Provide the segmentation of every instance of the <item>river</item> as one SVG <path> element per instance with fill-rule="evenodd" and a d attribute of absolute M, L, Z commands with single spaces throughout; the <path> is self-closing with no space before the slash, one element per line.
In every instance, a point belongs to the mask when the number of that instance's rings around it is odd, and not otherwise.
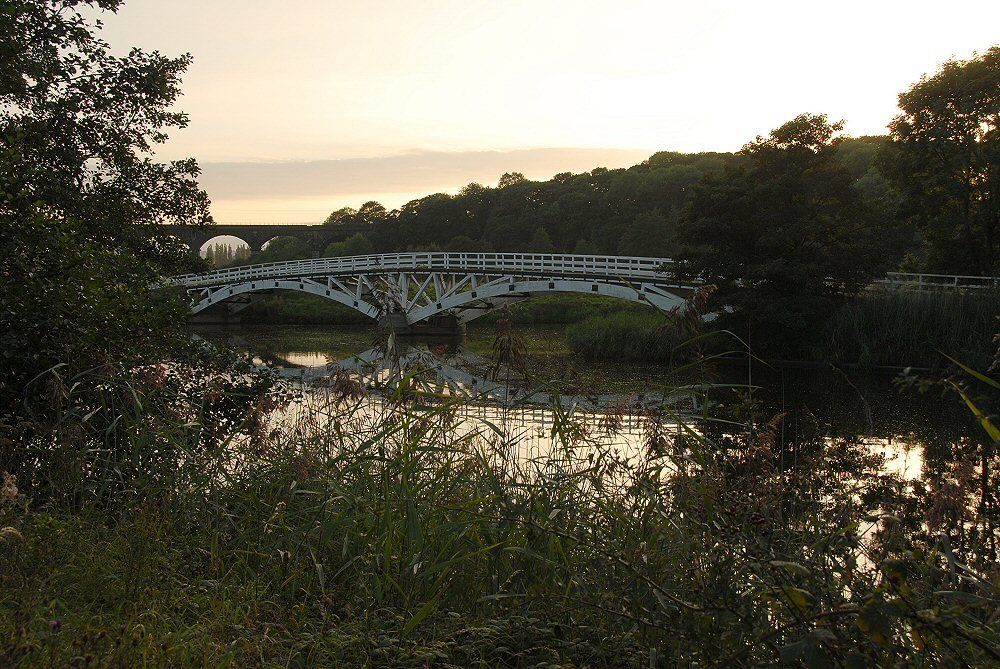
<path fill-rule="evenodd" d="M 561 326 L 516 326 L 512 334 L 524 348 L 516 365 L 493 371 L 497 326 L 473 324 L 463 342 L 414 341 L 415 350 L 397 342 L 396 350 L 418 356 L 422 369 L 454 370 L 447 393 L 461 394 L 464 387 L 492 401 L 467 403 L 470 417 L 497 421 L 498 391 L 484 392 L 487 377 L 511 380 L 522 395 L 540 405 L 557 395 L 564 406 L 573 405 L 582 421 L 596 425 L 609 410 L 626 419 L 616 436 L 625 450 L 636 451 L 648 435 L 639 418 L 656 399 L 677 397 L 679 387 L 704 389 L 705 401 L 684 404 L 684 410 L 743 420 L 750 415 L 763 424 L 780 414 L 778 441 L 785 444 L 815 437 L 858 439 L 887 457 L 887 468 L 909 478 L 917 478 L 926 464 L 951 459 L 955 444 L 980 439 L 979 429 L 957 395 L 935 387 L 920 393 L 914 384 L 903 383 L 899 375 L 828 369 L 781 369 L 759 362 L 696 365 L 682 377 L 659 365 L 585 360 L 570 353 Z M 311 377 L 329 374 L 328 364 L 351 360 L 374 346 L 385 346 L 373 329 L 361 327 L 261 326 L 232 329 L 198 329 L 197 336 L 245 351 L 259 363 L 282 369 L 287 376 Z M 525 451 L 544 449 L 551 436 L 552 413 L 520 401 L 516 413 L 505 409 L 502 420 L 516 422 Z"/>

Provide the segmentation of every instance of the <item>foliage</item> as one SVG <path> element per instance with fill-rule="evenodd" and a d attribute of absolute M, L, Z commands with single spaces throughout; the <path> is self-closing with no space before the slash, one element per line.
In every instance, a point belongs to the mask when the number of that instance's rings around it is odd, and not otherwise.
<path fill-rule="evenodd" d="M 360 213 L 346 207 L 330 214 L 327 224 L 365 221 L 372 226 L 366 234 L 376 253 L 435 248 L 451 251 L 509 251 L 574 252 L 615 255 L 618 251 L 623 234 L 629 234 L 633 248 L 640 238 L 656 241 L 638 254 L 669 253 L 670 231 L 662 229 L 685 205 L 692 186 L 706 173 L 717 171 L 734 157 L 727 154 L 699 154 L 657 153 L 643 163 L 628 169 L 609 170 L 601 168 L 582 174 L 562 173 L 545 182 L 530 181 L 519 173 L 504 173 L 496 188 L 471 183 L 454 196 L 438 192 L 407 203 L 397 210 L 387 211 L 375 202 L 365 204 L 374 213 L 362 217 Z"/>
<path fill-rule="evenodd" d="M 238 244 L 234 247 L 233 245 L 224 243 L 217 243 L 207 248 L 205 257 L 206 261 L 216 268 L 222 268 L 232 266 L 237 266 L 248 262 L 250 255 L 249 247 L 245 244 Z"/>
<path fill-rule="evenodd" d="M 207 199 L 194 180 L 199 171 L 194 161 L 154 162 L 153 147 L 165 141 L 167 129 L 184 127 L 187 117 L 172 109 L 178 94 L 179 76 L 191 59 L 187 56 L 172 59 L 134 49 L 123 57 L 114 57 L 79 10 L 88 6 L 113 11 L 121 5 L 116 0 L 37 0 L 3 4 L 4 57 L 0 66 L 0 248 L 0 342 L 5 351 L 0 379 L 0 405 L 9 420 L 36 417 L 36 400 L 49 394 L 50 371 L 60 366 L 63 378 L 108 364 L 127 368 L 141 361 L 156 360 L 184 338 L 176 327 L 178 312 L 168 296 L 153 291 L 160 274 L 201 266 L 178 241 L 157 234 L 158 222 L 198 223 L 208 220 Z"/>
<path fill-rule="evenodd" d="M 184 128 L 187 116 L 171 109 L 178 96 L 180 76 L 191 60 L 187 55 L 174 59 L 133 49 L 124 57 L 115 57 L 78 10 L 82 5 L 114 11 L 121 5 L 119 0 L 37 0 L 8 4 L 3 27 L 7 57 L 3 59 L 0 122 L 4 160 L 4 191 L 10 207 L 18 207 L 17 213 L 40 203 L 42 212 L 58 221 L 74 220 L 94 236 L 113 237 L 123 246 L 152 254 L 147 242 L 149 227 L 159 222 L 192 223 L 208 221 L 207 198 L 194 181 L 200 170 L 191 159 L 164 164 L 152 161 L 153 147 L 165 141 L 169 128 Z"/>
<path fill-rule="evenodd" d="M 350 207 L 344 207 L 337 210 L 328 215 L 324 222 L 325 225 L 330 225 L 344 223 L 350 221 L 353 216 L 357 214 L 357 210 Z"/>
<path fill-rule="evenodd" d="M 726 324 L 742 333 L 750 329 L 755 347 L 772 354 L 786 354 L 806 339 L 809 331 L 845 295 L 855 294 L 886 268 L 893 251 L 891 231 L 879 230 L 872 215 L 837 156 L 839 123 L 829 123 L 824 115 L 802 115 L 742 148 L 746 162 L 703 180 L 695 189 L 690 205 L 677 229 L 681 258 L 690 272 L 719 287 L 714 304 L 725 313 Z"/>
<path fill-rule="evenodd" d="M 288 292 L 278 293 L 260 300 L 256 300 L 239 315 L 243 324 L 305 324 L 326 325 L 371 324 L 371 319 L 356 310 L 336 302 L 308 294 Z"/>
<path fill-rule="evenodd" d="M 373 253 L 373 247 L 371 243 L 365 236 L 360 233 L 357 233 L 340 242 L 333 242 L 328 245 L 323 253 L 324 257 L 346 256 L 367 255 Z"/>
<path fill-rule="evenodd" d="M 1000 109 L 1000 46 L 994 46 L 985 53 L 966 61 L 948 60 L 933 76 L 925 77 L 899 96 L 900 114 L 890 123 L 891 143 L 882 156 L 882 169 L 903 195 L 903 215 L 915 225 L 920 235 L 919 267 L 927 271 L 965 274 L 994 275 L 1000 273 Z"/>
<path fill-rule="evenodd" d="M 296 237 L 286 236 L 279 236 L 269 241 L 261 251 L 251 254 L 250 263 L 267 263 L 309 258 L 313 257 L 314 253 L 306 242 Z"/>

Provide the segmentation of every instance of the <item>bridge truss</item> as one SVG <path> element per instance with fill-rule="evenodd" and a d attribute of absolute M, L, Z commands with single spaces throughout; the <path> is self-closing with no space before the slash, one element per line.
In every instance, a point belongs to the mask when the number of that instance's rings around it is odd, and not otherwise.
<path fill-rule="evenodd" d="M 676 282 L 670 275 L 671 260 L 663 258 L 545 254 L 495 253 L 444 253 L 424 252 L 310 259 L 227 268 L 203 274 L 174 276 L 169 283 L 187 290 L 194 315 L 216 306 L 232 314 L 246 307 L 256 296 L 279 290 L 305 292 L 338 302 L 376 320 L 392 319 L 395 325 L 413 325 L 446 313 L 462 324 L 504 305 L 548 293 L 581 293 L 613 297 L 669 310 L 679 305 L 695 286 Z"/>

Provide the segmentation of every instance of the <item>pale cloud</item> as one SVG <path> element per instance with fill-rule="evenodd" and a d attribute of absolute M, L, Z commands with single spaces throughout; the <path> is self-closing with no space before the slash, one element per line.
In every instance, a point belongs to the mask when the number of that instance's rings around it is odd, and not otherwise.
<path fill-rule="evenodd" d="M 597 167 L 615 168 L 631 166 L 647 158 L 650 153 L 636 150 L 551 148 L 513 151 L 443 152 L 421 152 L 388 157 L 314 161 L 247 162 L 204 162 L 201 183 L 213 201 L 212 212 L 219 223 L 288 222 L 321 222 L 331 211 L 346 206 L 357 207 L 369 200 L 377 200 L 387 207 L 396 208 L 410 200 L 438 192 L 454 193 L 471 182 L 494 186 L 504 172 L 520 172 L 530 179 L 547 179 L 560 172 L 585 172 Z"/>

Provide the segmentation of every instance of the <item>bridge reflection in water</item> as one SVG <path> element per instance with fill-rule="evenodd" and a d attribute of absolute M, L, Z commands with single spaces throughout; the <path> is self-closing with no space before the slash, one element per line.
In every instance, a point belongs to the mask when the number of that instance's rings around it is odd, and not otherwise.
<path fill-rule="evenodd" d="M 682 420 L 700 406 L 700 388 L 691 388 L 641 394 L 568 394 L 551 387 L 513 388 L 473 371 L 488 368 L 490 361 L 460 346 L 444 358 L 436 356 L 426 345 L 413 346 L 391 341 L 387 350 L 374 349 L 330 363 L 321 354 L 284 354 L 255 359 L 287 378 L 309 387 L 303 406 L 293 409 L 295 421 L 327 403 L 347 403 L 357 414 L 354 421 L 383 421 L 401 399 L 411 408 L 417 406 L 424 417 L 449 420 L 449 430 L 456 439 L 480 436 L 482 440 L 502 447 L 520 460 L 566 461 L 564 450 L 571 447 L 577 460 L 590 452 L 611 452 L 629 462 L 654 450 L 672 449 L 691 430 Z"/>
<path fill-rule="evenodd" d="M 456 440 L 480 437 L 482 442 L 500 446 L 522 462 L 533 461 L 549 468 L 566 466 L 570 461 L 566 450 L 573 450 L 572 460 L 585 462 L 588 454 L 614 454 L 626 463 L 635 463 L 648 457 L 682 452 L 689 440 L 698 438 L 698 421 L 702 419 L 702 387 L 691 387 L 628 395 L 604 394 L 597 395 L 559 394 L 554 388 L 512 389 L 477 372 L 489 366 L 488 360 L 459 346 L 443 357 L 435 356 L 428 347 L 399 344 L 393 352 L 373 349 L 332 363 L 319 353 L 281 354 L 257 359 L 260 364 L 266 363 L 285 377 L 312 387 L 305 404 L 293 409 L 295 421 L 324 403 L 335 402 L 352 387 L 358 394 L 350 405 L 354 414 L 350 419 L 367 423 L 372 432 L 398 408 L 387 396 L 406 396 L 409 407 L 418 406 L 425 417 L 447 421 L 449 436 Z M 871 453 L 886 457 L 885 469 L 905 480 L 920 479 L 923 466 L 923 446 L 903 436 L 881 437 L 871 435 L 858 437 Z M 669 459 L 660 460 L 669 471 Z"/>

